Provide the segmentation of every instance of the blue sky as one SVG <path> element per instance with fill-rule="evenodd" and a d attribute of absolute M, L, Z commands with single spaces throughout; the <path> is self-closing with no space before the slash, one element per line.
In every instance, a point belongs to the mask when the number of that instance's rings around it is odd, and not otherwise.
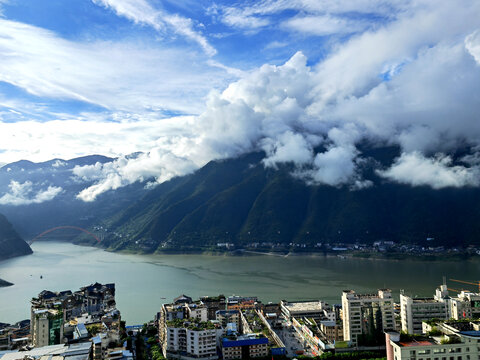
<path fill-rule="evenodd" d="M 250 1 L 186 0 L 0 0 L 0 165 L 22 159 L 44 161 L 53 158 L 69 158 L 96 153 L 120 158 L 114 164 L 78 170 L 74 176 L 99 182 L 80 197 L 89 202 L 102 192 L 147 178 L 160 182 L 191 172 L 211 160 L 232 157 L 251 151 L 264 150 L 266 167 L 289 161 L 297 165 L 297 175 L 313 183 L 361 188 L 371 185 L 360 177 L 358 169 L 363 160 L 356 144 L 366 140 L 379 145 L 398 145 L 402 150 L 401 156 L 387 168 L 377 168 L 378 174 L 392 181 L 438 188 L 453 186 L 476 186 L 480 184 L 480 100 L 480 3 L 475 0 L 444 1 L 422 0 L 265 0 Z M 453 162 L 453 155 L 459 147 L 472 149 L 460 165 Z M 123 157 L 138 150 L 145 154 L 135 159 Z M 324 153 L 314 153 L 320 144 L 326 149 Z"/>
<path fill-rule="evenodd" d="M 106 62 L 97 66 L 121 67 L 129 55 L 129 47 L 134 47 L 140 58 L 132 59 L 131 67 L 160 66 L 167 65 L 172 73 L 177 73 L 179 78 L 178 85 L 172 80 L 162 88 L 161 84 L 146 86 L 139 92 L 167 91 L 173 87 L 176 95 L 181 94 L 190 65 L 216 79 L 211 85 L 221 90 L 242 71 L 248 71 L 266 63 L 281 65 L 298 51 L 302 51 L 307 57 L 309 63 L 315 64 L 330 53 L 331 49 L 356 34 L 381 25 L 393 20 L 398 9 L 392 6 L 387 9 L 371 6 L 361 7 L 349 6 L 344 10 L 328 3 L 324 8 L 301 1 L 252 2 L 208 1 L 111 0 L 71 0 L 67 2 L 60 0 L 39 1 L 35 0 L 2 0 L 2 19 L 29 27 L 24 36 L 29 36 L 34 43 L 36 30 L 45 32 L 49 42 L 41 55 L 47 57 L 50 50 L 48 46 L 54 47 L 58 41 L 66 41 L 55 51 L 68 51 L 70 47 L 93 48 L 100 46 L 121 48 Z M 72 89 L 73 94 L 68 91 L 51 91 L 35 88 L 41 84 L 25 84 L 26 80 L 11 79 L 5 76 L 0 83 L 0 90 L 6 103 L 16 100 L 31 107 L 40 106 L 42 111 L 26 111 L 28 117 L 40 120 L 53 119 L 56 112 L 78 115 L 82 112 L 117 110 L 110 100 L 96 101 L 85 94 L 89 89 Z M 163 112 L 168 116 L 173 113 L 198 114 L 203 110 L 202 100 L 212 88 L 203 83 L 206 79 L 201 76 L 193 86 L 198 89 L 194 94 L 187 93 L 188 98 L 181 104 L 165 95 L 152 99 L 146 95 L 149 105 Z M 62 64 L 60 60 L 47 58 L 43 67 L 37 71 L 49 70 L 53 74 Z M 89 86 L 104 86 L 100 68 L 98 84 L 92 82 Z M 182 66 L 175 66 L 177 56 L 182 57 Z M 5 121 L 15 121 L 15 116 L 7 117 Z M 24 109 L 14 107 L 13 110 L 24 113 Z M 159 51 L 157 56 L 147 53 Z M 112 97 L 118 95 L 109 89 Z M 168 22 L 174 17 L 177 23 Z M 6 111 L 13 107 L 3 106 Z M 48 83 L 49 77 L 41 80 Z M 46 110 L 54 114 L 45 114 Z"/>

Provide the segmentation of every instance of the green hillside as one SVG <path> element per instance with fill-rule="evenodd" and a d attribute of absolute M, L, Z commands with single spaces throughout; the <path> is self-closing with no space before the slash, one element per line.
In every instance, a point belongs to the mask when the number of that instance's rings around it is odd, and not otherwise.
<path fill-rule="evenodd" d="M 434 237 L 436 245 L 455 245 L 480 244 L 480 188 L 470 188 L 434 190 L 428 187 L 414 187 L 386 182 L 375 176 L 366 163 L 363 175 L 373 181 L 374 186 L 360 190 L 352 190 L 347 187 L 314 186 L 292 176 L 288 165 L 278 169 L 265 169 L 261 161 L 263 154 L 254 153 L 239 158 L 210 163 L 192 175 L 174 179 L 157 187 L 130 207 L 103 223 L 110 230 L 103 244 L 113 249 L 140 249 L 146 251 L 193 248 L 225 242 L 241 245 L 265 242 L 287 244 L 294 242 L 306 244 L 327 243 L 369 243 L 379 240 L 391 240 L 402 243 L 423 243 L 427 237 Z M 364 153 L 372 161 L 389 163 L 396 154 L 395 149 L 387 148 Z"/>

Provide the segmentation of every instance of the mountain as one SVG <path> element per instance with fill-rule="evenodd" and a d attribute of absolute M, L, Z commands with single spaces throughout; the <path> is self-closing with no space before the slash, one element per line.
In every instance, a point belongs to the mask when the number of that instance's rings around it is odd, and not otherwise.
<path fill-rule="evenodd" d="M 36 163 L 24 160 L 4 165 L 0 170 L 0 212 L 5 214 L 19 232 L 24 238 L 31 239 L 44 231 L 54 227 L 67 225 L 85 228 L 91 226 L 100 218 L 108 217 L 127 207 L 147 192 L 144 188 L 144 183 L 137 183 L 112 191 L 102 194 L 95 202 L 83 202 L 75 197 L 80 191 L 95 183 L 75 176 L 72 170 L 77 166 L 93 165 L 98 166 L 114 161 L 115 159 L 99 155 L 92 155 L 69 160 L 55 159 L 40 163 Z M 45 195 L 38 199 L 40 193 L 49 194 L 49 188 L 53 195 L 45 199 Z"/>
<path fill-rule="evenodd" d="M 101 223 L 106 235 L 103 245 L 112 249 L 141 249 L 145 251 L 196 248 L 226 242 L 242 245 L 262 242 L 286 244 L 295 243 L 309 244 L 326 243 L 370 243 L 377 240 L 392 240 L 396 242 L 424 244 L 427 238 L 434 238 L 435 242 L 429 242 L 430 246 L 480 244 L 480 189 L 471 187 L 436 190 L 425 186 L 414 187 L 389 182 L 376 176 L 372 164 L 390 164 L 399 153 L 399 148 L 364 149 L 363 155 L 366 159 L 362 176 L 371 180 L 373 185 L 364 189 L 354 190 L 347 187 L 334 187 L 322 185 L 307 185 L 303 180 L 292 176 L 293 169 L 289 166 L 282 166 L 277 169 L 265 168 L 262 162 L 264 154 L 254 153 L 234 159 L 211 162 L 191 175 L 173 179 L 156 187 L 132 205 Z"/>
<path fill-rule="evenodd" d="M 17 256 L 25 255 L 33 253 L 29 246 L 18 234 L 6 218 L 6 217 L 0 214 L 0 260 Z"/>

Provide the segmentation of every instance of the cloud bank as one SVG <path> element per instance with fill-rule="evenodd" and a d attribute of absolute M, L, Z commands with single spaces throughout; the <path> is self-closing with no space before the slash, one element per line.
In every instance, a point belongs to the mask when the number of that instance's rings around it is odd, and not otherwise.
<path fill-rule="evenodd" d="M 138 181 L 162 182 L 191 172 L 212 160 L 233 157 L 249 152 L 263 150 L 266 154 L 263 166 L 274 167 L 287 162 L 295 165 L 293 174 L 310 183 L 361 189 L 373 184 L 361 176 L 361 168 L 365 161 L 359 144 L 368 142 L 374 146 L 395 145 L 401 149 L 401 156 L 386 167 L 377 166 L 376 173 L 385 180 L 416 186 L 429 186 L 435 189 L 479 185 L 480 163 L 480 26 L 480 2 L 472 0 L 462 0 L 461 3 L 399 0 L 387 2 L 372 0 L 353 1 L 265 0 L 241 7 L 219 7 L 209 10 L 230 26 L 250 30 L 272 25 L 271 15 L 293 10 L 298 12 L 296 17 L 285 19 L 280 26 L 298 32 L 318 35 L 356 33 L 346 41 L 337 45 L 317 63 L 310 63 L 304 53 L 298 52 L 282 65 L 265 65 L 241 74 L 222 91 L 211 90 L 199 115 L 161 120 L 155 119 L 156 107 L 147 115 L 153 118 L 137 123 L 144 130 L 150 126 L 152 131 L 143 137 L 148 140 L 141 149 L 145 153 L 135 158 L 121 157 L 113 163 L 76 168 L 73 175 L 80 181 L 95 181 L 94 185 L 83 190 L 77 197 L 85 201 L 93 201 L 101 193 Z M 80 50 L 72 49 L 76 57 L 96 61 L 96 66 L 104 70 L 103 79 L 112 86 L 92 93 L 83 90 L 93 88 L 88 76 L 67 83 L 35 80 L 31 74 L 17 83 L 32 93 L 42 93 L 53 96 L 70 93 L 80 98 L 117 109 L 125 111 L 153 102 L 161 105 L 155 88 L 144 89 L 142 97 L 128 91 L 128 82 L 120 82 L 126 86 L 125 97 L 116 98 L 113 89 L 118 78 L 134 80 L 128 73 L 118 72 L 109 76 L 108 64 L 101 61 L 108 55 L 89 44 Z M 100 4 L 135 22 L 153 27 L 160 33 L 167 27 L 195 31 L 193 25 L 183 18 L 176 26 L 165 18 L 165 14 L 142 1 L 95 0 Z M 12 74 L 18 61 L 47 61 L 34 48 L 20 55 L 14 53 L 0 74 Z M 2 22 L 4 26 L 13 25 L 14 32 L 0 40 L 0 49 L 13 53 L 8 36 L 23 42 L 35 29 Z M 131 129 L 133 148 L 139 149 L 141 141 L 132 121 L 116 119 L 125 129 L 118 134 L 119 143 L 126 140 Z M 57 39 L 48 31 L 39 36 L 53 52 L 56 45 L 68 49 L 69 43 Z M 206 83 L 201 88 L 211 87 L 212 72 L 207 76 L 196 69 L 194 84 Z M 212 56 L 198 31 L 191 36 L 183 31 L 183 35 L 201 45 L 206 57 Z M 184 98 L 188 93 L 180 91 L 172 96 L 173 102 L 185 104 Z M 389 19 L 373 26 L 368 21 L 369 15 Z M 454 157 L 459 149 L 470 152 L 460 159 Z M 152 73 L 135 73 L 140 82 Z M 169 79 L 169 70 L 165 69 L 157 77 Z M 188 87 L 190 74 L 187 70 L 182 86 Z M 346 13 L 360 13 L 357 20 L 347 17 Z M 145 69 L 154 64 L 146 61 Z"/>
<path fill-rule="evenodd" d="M 35 192 L 34 185 L 31 181 L 27 181 L 23 183 L 20 183 L 16 181 L 11 181 L 9 185 L 9 191 L 0 197 L 0 205 L 14 205 L 12 206 L 25 205 L 36 204 L 41 203 L 52 200 L 64 190 L 60 187 L 50 186 L 44 190 L 40 189 Z"/>
<path fill-rule="evenodd" d="M 475 186 L 479 185 L 480 163 L 453 164 L 450 154 L 460 147 L 474 147 L 480 145 L 480 110 L 479 21 L 480 3 L 473 1 L 463 1 L 463 6 L 445 3 L 432 6 L 426 1 L 414 11 L 407 11 L 389 24 L 375 31 L 368 31 L 353 38 L 318 64 L 308 66 L 306 57 L 299 52 L 281 66 L 265 65 L 229 85 L 223 92 L 212 92 L 207 101 L 206 110 L 193 121 L 188 135 L 182 134 L 166 143 L 159 142 L 156 148 L 140 159 L 122 160 L 112 168 L 97 169 L 98 184 L 82 191 L 79 197 L 91 201 L 100 193 L 118 185 L 152 177 L 161 182 L 177 175 L 190 172 L 210 160 L 231 157 L 254 150 L 265 150 L 264 165 L 273 167 L 289 161 L 298 167 L 294 175 L 303 177 L 310 183 L 361 188 L 372 184 L 359 176 L 359 167 L 363 159 L 358 147 L 359 142 L 367 140 L 377 144 L 401 146 L 402 155 L 387 169 L 377 169 L 377 173 L 387 180 L 415 186 L 426 185 L 436 189 L 446 187 Z M 326 149 L 318 154 L 313 150 L 320 146 Z M 446 19 L 454 26 L 444 27 Z"/>

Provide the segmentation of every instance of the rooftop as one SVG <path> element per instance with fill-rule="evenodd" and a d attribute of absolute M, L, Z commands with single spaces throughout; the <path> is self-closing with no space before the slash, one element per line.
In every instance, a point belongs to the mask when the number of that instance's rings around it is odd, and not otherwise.
<path fill-rule="evenodd" d="M 315 311 L 322 311 L 324 308 L 325 304 L 320 301 L 301 301 L 297 302 L 285 302 L 283 305 L 291 312 L 296 312 Z"/>

